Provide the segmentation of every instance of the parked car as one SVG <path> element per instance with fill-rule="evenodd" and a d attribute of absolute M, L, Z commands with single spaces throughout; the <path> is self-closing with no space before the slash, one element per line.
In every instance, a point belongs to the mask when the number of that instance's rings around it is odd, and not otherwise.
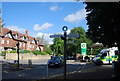
<path fill-rule="evenodd" d="M 56 56 L 52 56 L 50 60 L 48 60 L 48 64 L 47 62 L 49 68 L 52 67 L 59 67 L 63 65 L 63 61 L 65 61 L 60 57 Z"/>
<path fill-rule="evenodd" d="M 67 59 L 68 60 L 76 60 L 76 57 L 72 56 L 68 56 Z"/>

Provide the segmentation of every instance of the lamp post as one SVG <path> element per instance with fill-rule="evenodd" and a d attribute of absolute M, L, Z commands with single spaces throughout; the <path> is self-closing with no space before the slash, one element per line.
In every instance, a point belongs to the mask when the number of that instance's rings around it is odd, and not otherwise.
<path fill-rule="evenodd" d="M 18 63 L 17 61 L 18 65 L 18 70 L 19 68 L 19 42 L 16 44 L 17 48 L 18 58 Z"/>

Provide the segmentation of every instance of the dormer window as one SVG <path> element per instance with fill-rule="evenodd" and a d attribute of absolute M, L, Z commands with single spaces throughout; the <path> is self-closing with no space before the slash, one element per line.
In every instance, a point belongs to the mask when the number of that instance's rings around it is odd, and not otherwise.
<path fill-rule="evenodd" d="M 32 40 L 32 43 L 35 44 L 35 42 L 36 41 Z"/>
<path fill-rule="evenodd" d="M 26 40 L 28 40 L 28 37 L 26 37 Z"/>
<path fill-rule="evenodd" d="M 35 42 L 38 44 L 38 41 Z"/>
<path fill-rule="evenodd" d="M 18 38 L 18 34 L 14 34 L 13 36 L 16 40 Z"/>
<path fill-rule="evenodd" d="M 8 33 L 4 36 L 8 38 L 12 38 L 11 34 L 9 33 Z"/>
<path fill-rule="evenodd" d="M 22 40 L 25 40 L 25 37 L 23 35 Z"/>
<path fill-rule="evenodd" d="M 16 40 L 18 38 L 18 34 L 16 34 L 15 36 Z"/>

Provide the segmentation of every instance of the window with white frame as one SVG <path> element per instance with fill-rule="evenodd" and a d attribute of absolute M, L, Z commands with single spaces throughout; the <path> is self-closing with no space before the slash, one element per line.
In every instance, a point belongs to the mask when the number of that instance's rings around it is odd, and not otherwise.
<path fill-rule="evenodd" d="M 19 43 L 19 47 L 20 46 L 23 44 Z"/>
<path fill-rule="evenodd" d="M 33 45 L 30 45 L 30 49 L 32 46 Z"/>
<path fill-rule="evenodd" d="M 25 47 L 25 43 L 23 43 L 23 47 Z"/>
<path fill-rule="evenodd" d="M 9 40 L 6 40 L 6 44 L 9 44 Z"/>
<path fill-rule="evenodd" d="M 22 39 L 23 40 L 26 38 L 23 36 Z"/>
<path fill-rule="evenodd" d="M 29 40 L 27 36 L 26 39 L 27 40 Z"/>
<path fill-rule="evenodd" d="M 4 44 L 4 39 L 2 39 L 1 42 L 1 44 Z"/>
<path fill-rule="evenodd" d="M 16 40 L 18 38 L 18 34 L 16 34 L 15 36 Z"/>

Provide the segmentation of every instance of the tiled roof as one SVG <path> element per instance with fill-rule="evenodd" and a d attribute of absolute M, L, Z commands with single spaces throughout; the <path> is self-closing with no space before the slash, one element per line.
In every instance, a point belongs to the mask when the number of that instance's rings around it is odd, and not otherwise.
<path fill-rule="evenodd" d="M 4 35 L 11 31 L 12 36 L 13 36 L 17 34 L 18 34 L 18 38 L 16 39 L 15 37 L 13 38 L 17 40 L 21 40 L 22 42 L 22 38 L 23 36 L 28 37 L 28 39 L 31 43 L 32 41 L 32 40 L 36 39 L 34 40 L 38 41 L 38 39 L 34 38 L 35 37 L 30 36 L 20 33 L 17 31 L 11 30 L 3 27 L 2 29 L 3 33 L 2 31 L 2 36 L 6 36 Z M 38 44 L 38 45 L 42 45 L 43 44 L 39 41 Z M 28 40 L 23 40 L 26 41 Z"/>

